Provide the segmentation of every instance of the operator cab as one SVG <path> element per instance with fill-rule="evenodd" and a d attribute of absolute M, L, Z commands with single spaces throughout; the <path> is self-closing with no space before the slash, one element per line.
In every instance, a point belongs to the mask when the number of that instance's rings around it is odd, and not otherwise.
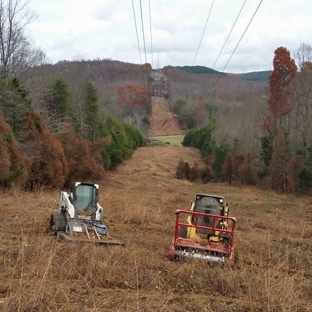
<path fill-rule="evenodd" d="M 218 196 L 214 195 L 202 194 L 197 194 L 195 198 L 194 206 L 193 211 L 198 212 L 214 215 L 221 216 L 228 216 L 228 206 L 226 202 L 223 197 Z M 213 219 L 212 217 L 204 216 L 199 216 L 198 219 L 198 224 L 202 226 L 212 227 Z M 207 232 L 204 230 L 196 230 L 199 232 Z M 194 220 L 191 221 L 194 223 Z M 194 219 L 194 215 L 193 218 Z"/>
<path fill-rule="evenodd" d="M 73 199 L 73 204 L 77 213 L 80 214 L 89 216 L 95 213 L 98 207 L 97 208 L 98 198 L 98 191 L 99 187 L 98 184 L 86 183 L 76 182 L 73 189 L 72 193 Z"/>

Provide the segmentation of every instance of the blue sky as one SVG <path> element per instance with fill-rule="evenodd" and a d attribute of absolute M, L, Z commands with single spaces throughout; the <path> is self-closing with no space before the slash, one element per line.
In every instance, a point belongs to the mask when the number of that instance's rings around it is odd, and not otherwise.
<path fill-rule="evenodd" d="M 293 54 L 297 51 L 301 43 L 312 44 L 312 34 L 311 5 L 309 0 L 263 0 L 257 12 L 261 0 L 145 0 L 141 0 L 145 45 L 144 49 L 140 4 L 140 0 L 133 0 L 139 37 L 139 48 L 138 46 L 133 13 L 132 0 L 55 0 L 51 1 L 31 0 L 29 6 L 36 12 L 38 19 L 29 26 L 29 35 L 37 46 L 44 50 L 50 62 L 55 63 L 61 60 L 90 59 L 105 58 L 138 64 L 147 62 L 152 64 L 154 68 L 167 66 L 198 65 L 206 66 L 221 71 L 235 73 L 266 70 L 272 69 L 274 51 L 277 47 L 284 46 Z M 224 44 L 231 30 L 231 34 L 226 44 Z M 231 28 L 237 18 L 235 28 Z M 242 10 L 238 18 L 239 12 L 243 6 Z"/>

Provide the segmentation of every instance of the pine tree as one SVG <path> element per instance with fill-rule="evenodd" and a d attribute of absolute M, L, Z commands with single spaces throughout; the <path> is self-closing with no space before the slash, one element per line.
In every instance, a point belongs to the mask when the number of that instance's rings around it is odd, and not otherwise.
<path fill-rule="evenodd" d="M 45 93 L 43 96 L 44 101 L 47 112 L 47 116 L 46 120 L 52 120 L 49 122 L 53 123 L 54 120 L 57 123 L 63 120 L 67 117 L 69 106 L 70 96 L 69 89 L 68 85 L 63 78 L 56 77 L 51 80 L 48 85 Z M 52 124 L 55 127 L 56 126 Z"/>
<path fill-rule="evenodd" d="M 98 96 L 97 91 L 95 87 L 90 81 L 86 81 L 83 87 L 84 89 L 85 101 L 85 105 L 86 113 L 87 113 L 85 122 L 87 129 L 87 135 L 88 136 L 84 137 L 90 141 L 95 141 L 97 137 L 97 129 L 99 125 L 100 121 L 99 110 L 98 100 Z"/>
<path fill-rule="evenodd" d="M 285 192 L 287 188 L 287 162 L 289 157 L 287 153 L 284 134 L 283 130 L 279 130 L 274 146 L 273 150 L 272 161 L 270 167 L 269 166 L 270 175 L 272 179 L 272 189 L 279 192 Z"/>
<path fill-rule="evenodd" d="M 6 187 L 10 186 L 13 182 L 18 184 L 22 183 L 25 176 L 25 171 L 23 167 L 23 160 L 19 150 L 18 144 L 14 137 L 13 132 L 9 124 L 4 120 L 4 116 L 2 111 L 0 111 L 0 185 Z"/>
<path fill-rule="evenodd" d="M 28 117 L 28 113 L 30 108 L 30 101 L 28 97 L 28 94 L 24 88 L 23 88 L 18 79 L 14 78 L 13 80 L 9 81 L 0 81 L 0 109 L 3 111 L 6 122 L 10 125 L 12 130 L 14 134 L 17 134 L 22 128 Z"/>
<path fill-rule="evenodd" d="M 216 146 L 214 150 L 214 159 L 212 165 L 212 169 L 214 174 L 217 179 L 222 177 L 222 167 L 227 155 L 229 150 L 229 145 L 225 142 L 223 142 L 219 145 L 221 146 Z"/>

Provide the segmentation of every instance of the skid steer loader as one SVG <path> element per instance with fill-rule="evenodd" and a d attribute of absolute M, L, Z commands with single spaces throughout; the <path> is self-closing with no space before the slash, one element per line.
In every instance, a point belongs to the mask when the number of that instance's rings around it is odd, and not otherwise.
<path fill-rule="evenodd" d="M 170 247 L 169 254 L 170 258 L 174 259 L 184 257 L 189 257 L 202 259 L 212 263 L 224 263 L 230 266 L 234 266 L 234 234 L 236 222 L 236 218 L 229 216 L 229 208 L 228 204 L 222 196 L 203 194 L 197 194 L 194 201 L 192 202 L 190 210 L 177 210 L 175 228 L 173 239 Z"/>
<path fill-rule="evenodd" d="M 70 193 L 63 191 L 61 193 L 59 204 L 59 211 L 51 213 L 48 227 L 49 233 L 56 235 L 58 239 L 62 240 L 79 241 L 87 241 L 107 245 L 122 245 L 124 244 L 120 241 L 111 237 L 107 226 L 103 220 L 103 209 L 98 202 L 98 196 L 99 184 L 76 182 L 73 187 Z"/>

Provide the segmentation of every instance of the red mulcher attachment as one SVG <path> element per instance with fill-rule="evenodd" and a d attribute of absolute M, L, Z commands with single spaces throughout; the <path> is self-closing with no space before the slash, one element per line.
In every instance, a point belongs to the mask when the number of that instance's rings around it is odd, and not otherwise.
<path fill-rule="evenodd" d="M 217 215 L 191 211 L 181 210 L 176 210 L 176 220 L 174 236 L 170 247 L 169 256 L 172 258 L 189 257 L 202 259 L 212 263 L 224 263 L 230 266 L 234 266 L 234 234 L 236 222 L 236 218 L 227 216 Z M 187 218 L 186 223 L 180 220 Z"/>

